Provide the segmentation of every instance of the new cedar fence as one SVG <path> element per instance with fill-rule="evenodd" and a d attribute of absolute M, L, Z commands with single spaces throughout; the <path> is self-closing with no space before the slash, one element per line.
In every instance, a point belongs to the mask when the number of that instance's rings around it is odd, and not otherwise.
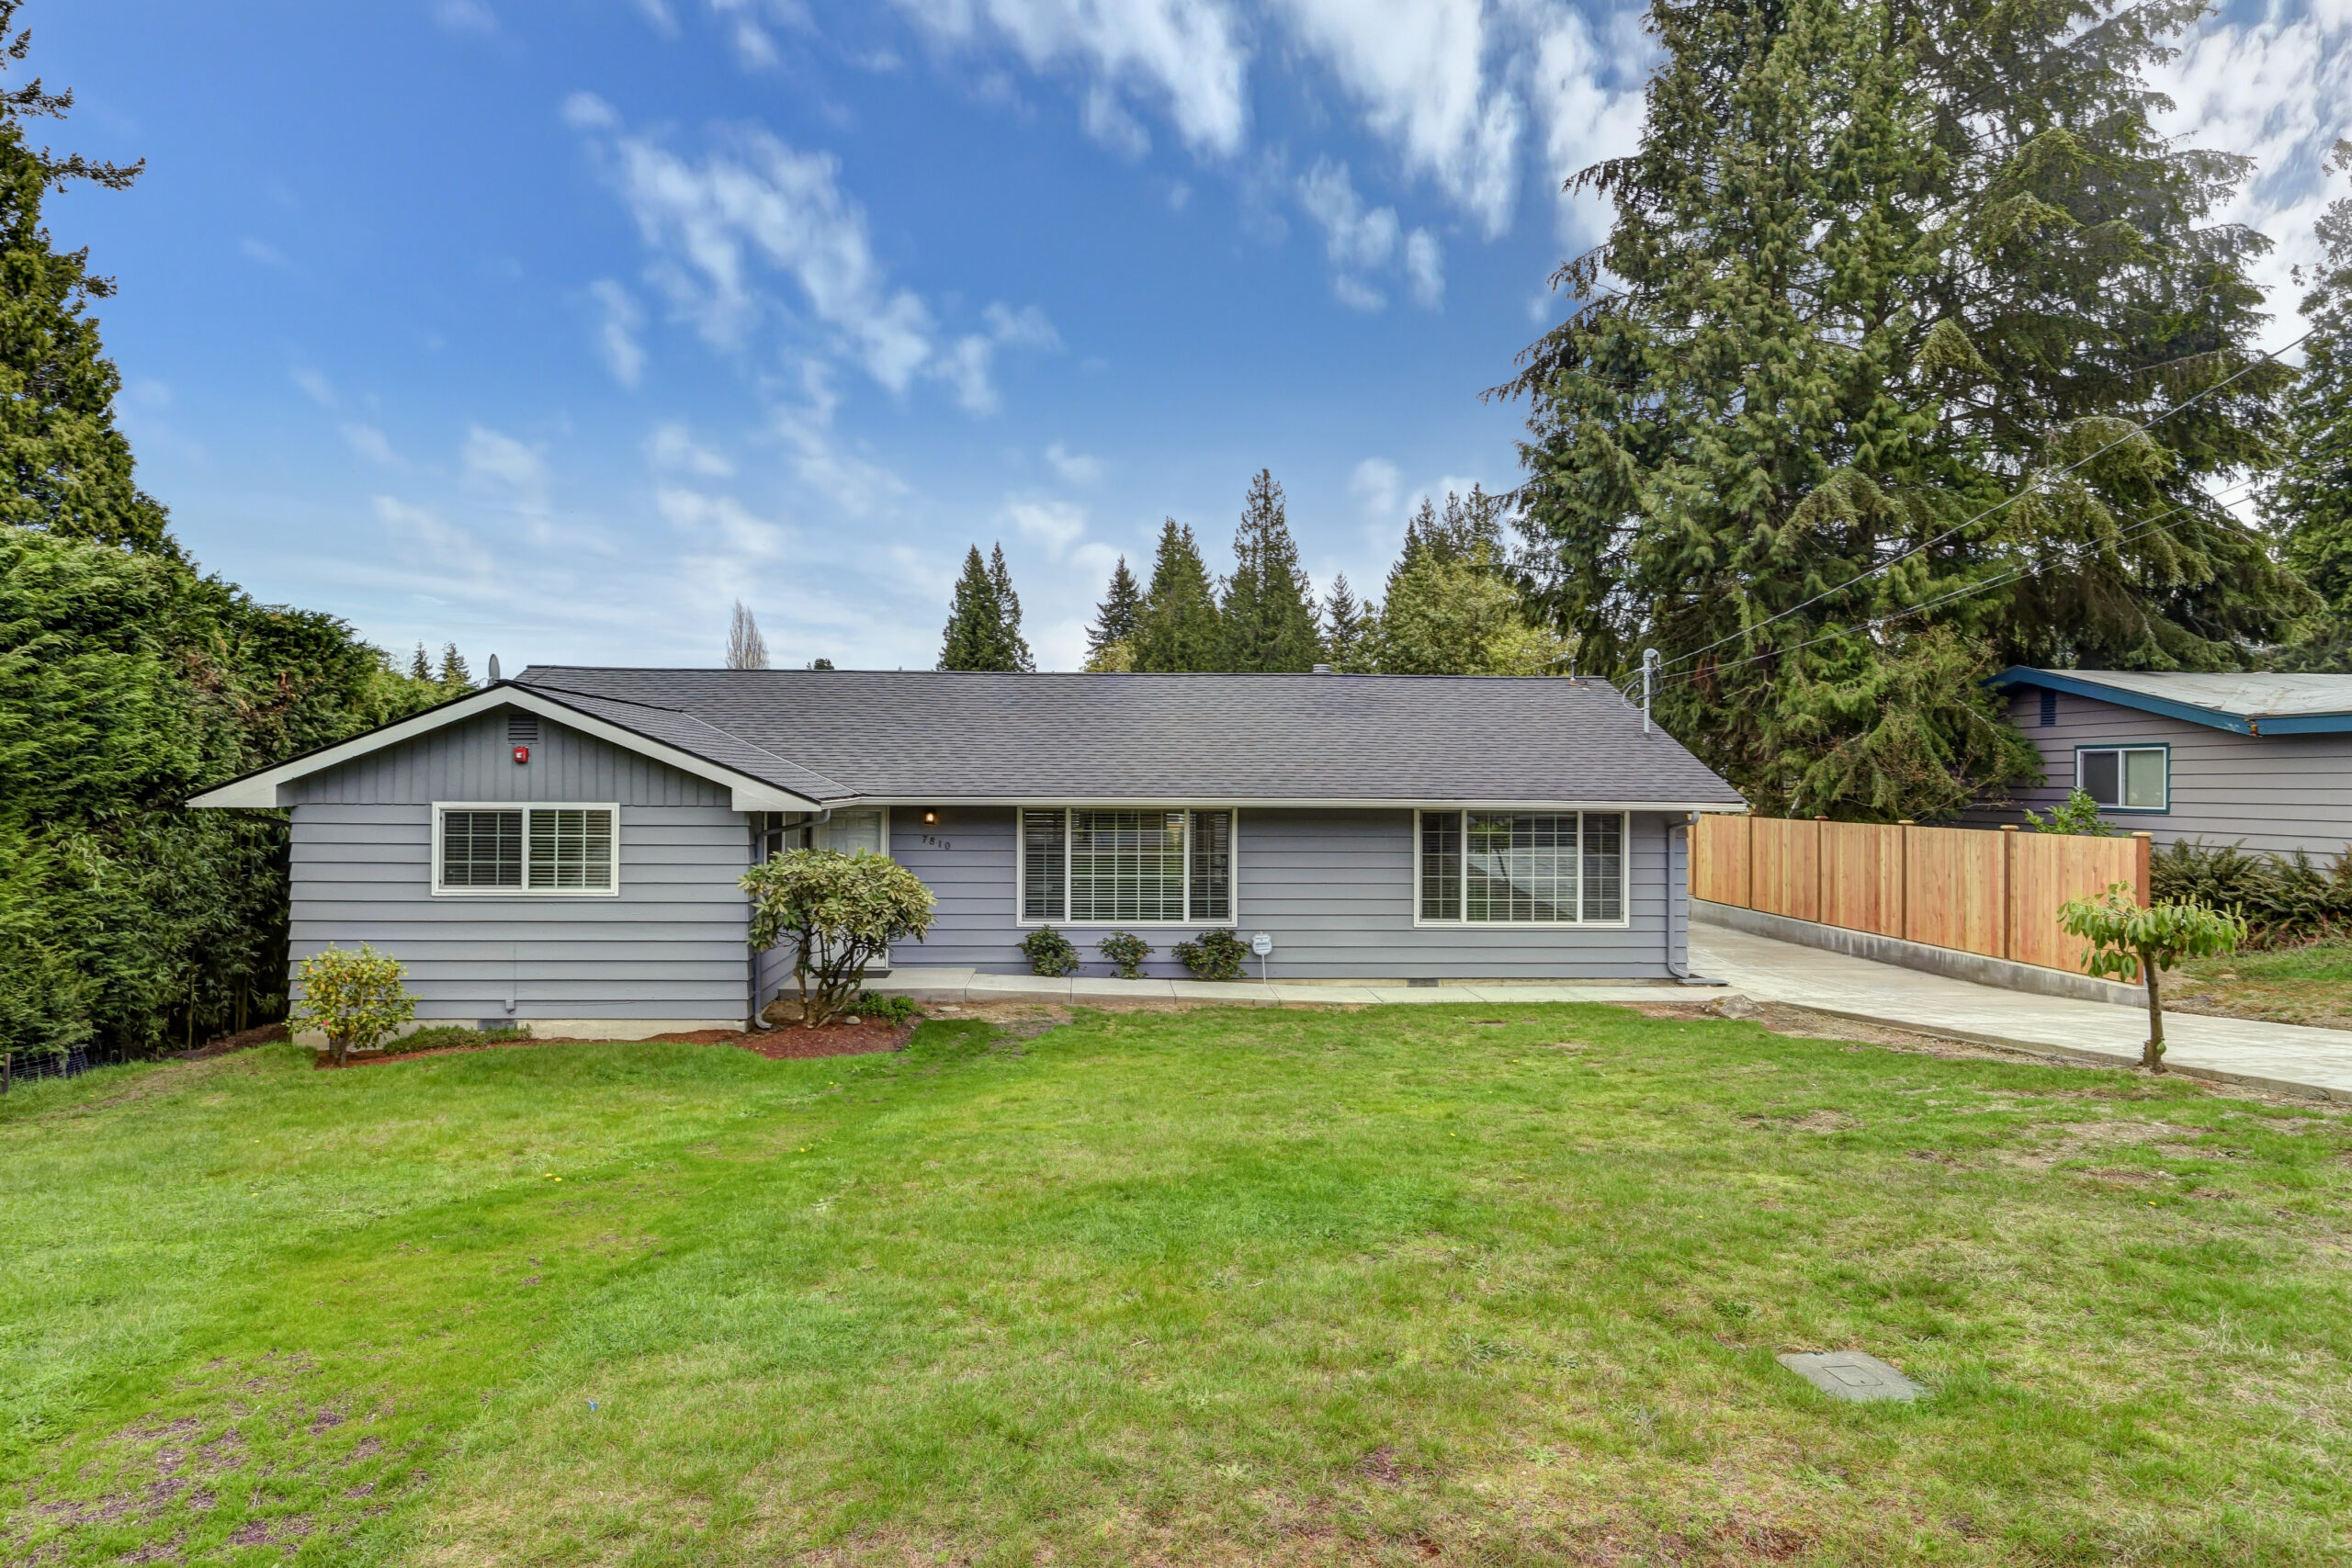
<path fill-rule="evenodd" d="M 2111 884 L 2126 883 L 2143 906 L 2150 899 L 2148 834 L 2114 838 L 1951 829 L 1770 818 L 1713 813 L 1701 816 L 1691 834 L 1691 895 L 1718 903 L 2082 974 L 2088 949 L 2059 928 L 2059 910 L 2073 898 L 2101 896 Z"/>

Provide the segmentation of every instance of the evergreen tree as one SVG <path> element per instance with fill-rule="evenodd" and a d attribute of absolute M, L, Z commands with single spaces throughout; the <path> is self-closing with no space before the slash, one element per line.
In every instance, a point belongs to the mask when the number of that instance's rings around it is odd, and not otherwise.
<path fill-rule="evenodd" d="M 993 544 L 989 566 L 989 579 L 996 594 L 1000 611 L 999 645 L 1009 663 L 1004 667 L 1012 671 L 1030 671 L 1035 670 L 1034 659 L 1022 630 L 1022 606 L 1012 582 L 1001 543 Z"/>
<path fill-rule="evenodd" d="M 1532 624 L 1520 592 L 1508 579 L 1495 547 L 1473 530 L 1430 528 L 1430 509 L 1425 506 L 1419 531 L 1409 523 L 1406 548 L 1390 575 L 1387 594 L 1377 621 L 1364 635 L 1361 657 L 1384 674 L 1563 675 L 1570 645 L 1550 629 Z"/>
<path fill-rule="evenodd" d="M 469 665 L 452 641 L 445 644 L 435 679 L 444 699 L 462 695 L 476 689 Z"/>
<path fill-rule="evenodd" d="M 1224 669 L 1234 671 L 1305 671 L 1317 660 L 1319 651 L 1314 596 L 1286 523 L 1283 491 L 1263 468 L 1251 479 L 1235 544 L 1236 569 L 1227 582 L 1220 609 L 1224 639 Z"/>
<path fill-rule="evenodd" d="M 1133 643 L 1141 617 L 1143 594 L 1123 555 L 1114 566 L 1105 594 L 1088 630 L 1088 671 L 1132 669 Z"/>
<path fill-rule="evenodd" d="M 1559 626 L 1580 637 L 1590 666 L 1631 671 L 1645 644 L 1666 653 L 1660 716 L 1763 809 L 1883 818 L 1939 817 L 2036 772 L 2036 759 L 1977 683 L 2005 661 L 2158 669 L 2228 667 L 2286 624 L 2302 591 L 2206 491 L 2211 477 L 2262 460 L 2277 375 L 2250 347 L 2260 297 L 2245 270 L 2260 237 L 2205 220 L 2243 174 L 2243 161 L 2175 148 L 2155 132 L 2144 72 L 2199 6 L 2196 0 L 2103 0 L 2027 7 L 1965 0 L 1925 11 L 1883 0 L 1656 0 L 1650 24 L 1662 51 L 1639 151 L 1578 176 L 1616 206 L 1610 239 L 1560 273 L 1579 303 L 1530 351 L 1511 389 L 1532 401 L 1521 566 Z"/>
<path fill-rule="evenodd" d="M 410 680 L 416 682 L 429 682 L 434 679 L 432 668 L 427 658 L 424 644 L 420 640 L 415 646 L 408 674 Z"/>
<path fill-rule="evenodd" d="M 2325 611 L 2308 630 L 2310 642 L 2324 646 L 2352 638 L 2352 196 L 2332 201 L 2316 226 L 2324 255 L 2300 308 L 2309 325 L 2303 362 L 2287 409 L 2284 462 L 2265 503 L 2269 519 L 2282 536 L 2285 557 L 2325 603 Z M 2352 141 L 2338 141 L 2329 166 L 2337 172 L 2352 168 Z"/>
<path fill-rule="evenodd" d="M 0 485 L 0 524 L 39 528 L 62 536 L 147 550 L 169 550 L 164 510 L 135 485 L 130 444 L 114 426 L 113 403 L 120 378 L 104 353 L 96 320 L 86 313 L 89 302 L 113 294 L 112 281 L 87 271 L 87 251 L 56 252 L 40 220 L 44 193 L 82 179 L 116 190 L 128 188 L 143 166 L 100 164 L 31 149 L 25 139 L 25 118 L 62 118 L 74 102 L 70 92 L 51 94 L 37 80 L 0 93 L 0 453 L 4 453 L 7 477 Z M 29 49 L 29 33 L 18 32 L 6 43 L 6 60 L 21 62 Z M 0 38 L 13 26 L 17 3 L 0 0 Z"/>
<path fill-rule="evenodd" d="M 1366 645 L 1377 624 L 1376 607 L 1357 600 L 1343 572 L 1336 574 L 1321 612 L 1321 639 L 1324 660 L 1341 672 L 1365 669 Z"/>
<path fill-rule="evenodd" d="M 1134 640 L 1132 668 L 1139 671 L 1164 672 L 1212 671 L 1222 668 L 1224 641 L 1216 592 L 1191 529 L 1171 518 L 1166 519 Z"/>

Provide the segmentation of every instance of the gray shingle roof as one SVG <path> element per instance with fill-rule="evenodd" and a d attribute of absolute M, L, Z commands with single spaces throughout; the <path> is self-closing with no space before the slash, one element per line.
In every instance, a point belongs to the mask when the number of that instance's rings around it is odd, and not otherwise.
<path fill-rule="evenodd" d="M 1600 680 L 1328 675 L 1192 675 L 677 670 L 532 666 L 513 683 L 818 800 L 1084 800 L 1550 803 L 1742 807 L 1741 796 L 1660 728 L 1645 737 L 1640 714 Z"/>

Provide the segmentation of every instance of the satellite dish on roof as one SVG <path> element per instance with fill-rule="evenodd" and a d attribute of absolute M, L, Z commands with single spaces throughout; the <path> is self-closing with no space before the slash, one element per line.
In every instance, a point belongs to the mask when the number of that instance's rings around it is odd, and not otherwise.
<path fill-rule="evenodd" d="M 487 674 L 489 682 L 495 683 L 501 680 L 501 671 L 498 657 L 494 653 L 490 655 L 487 663 Z"/>

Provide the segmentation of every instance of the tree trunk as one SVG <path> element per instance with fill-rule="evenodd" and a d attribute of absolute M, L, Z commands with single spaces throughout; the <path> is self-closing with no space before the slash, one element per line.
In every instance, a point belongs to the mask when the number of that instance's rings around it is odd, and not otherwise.
<path fill-rule="evenodd" d="M 2162 1073 L 2166 1070 L 2162 1061 L 2165 1046 L 2157 965 L 2143 954 L 2140 959 L 2147 995 L 2151 1032 L 2143 1050 L 2143 1066 L 2151 1072 Z"/>
<path fill-rule="evenodd" d="M 330 1059 L 334 1066 L 339 1067 L 345 1066 L 348 1046 L 348 1041 L 346 1037 L 330 1034 L 329 1039 Z"/>

